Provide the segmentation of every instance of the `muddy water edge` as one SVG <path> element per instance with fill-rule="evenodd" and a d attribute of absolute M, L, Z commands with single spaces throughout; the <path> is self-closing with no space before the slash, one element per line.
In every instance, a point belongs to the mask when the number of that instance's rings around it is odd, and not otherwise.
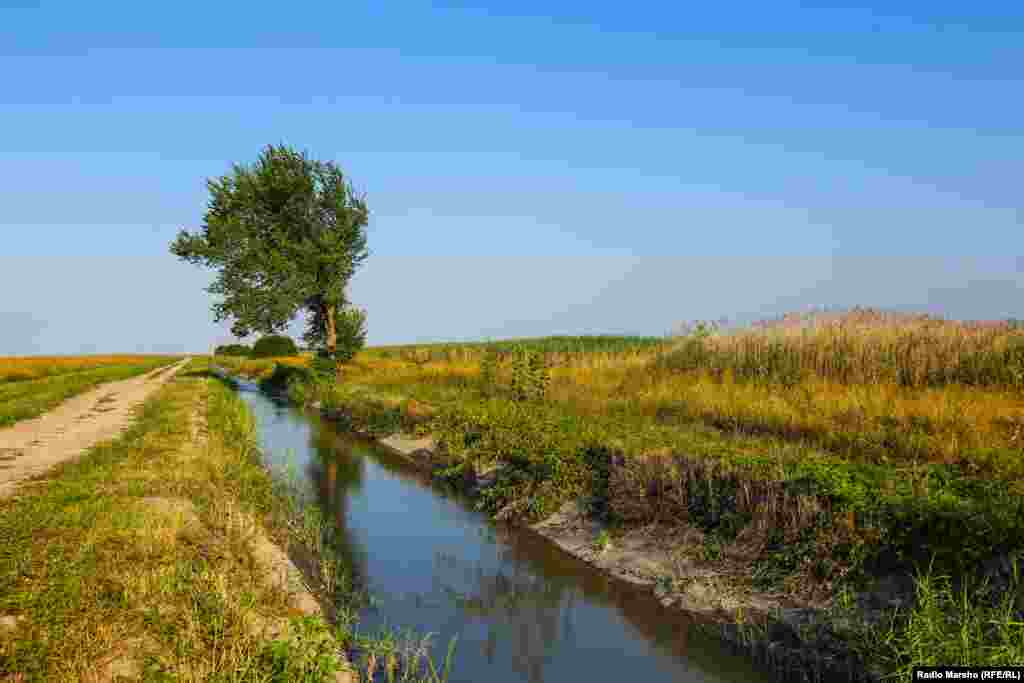
<path fill-rule="evenodd" d="M 256 385 L 242 380 L 235 385 L 256 418 L 260 445 L 266 465 L 276 472 L 291 467 L 297 485 L 333 522 L 341 562 L 350 569 L 355 586 L 372 597 L 359 615 L 358 631 L 369 635 L 385 629 L 433 634 L 434 656 L 439 657 L 453 637 L 457 642 L 451 681 L 548 682 L 571 680 L 606 681 L 626 680 L 730 683 L 768 681 L 774 678 L 748 656 L 711 635 L 687 614 L 662 605 L 649 590 L 612 577 L 558 547 L 531 529 L 496 522 L 475 509 L 471 500 L 433 484 L 430 475 L 404 458 L 316 413 L 259 391 Z"/>

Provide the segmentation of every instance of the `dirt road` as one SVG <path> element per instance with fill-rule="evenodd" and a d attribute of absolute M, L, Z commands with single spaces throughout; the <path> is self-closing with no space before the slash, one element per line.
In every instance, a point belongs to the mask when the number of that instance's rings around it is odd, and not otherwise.
<path fill-rule="evenodd" d="M 155 390 L 187 363 L 186 359 L 166 368 L 162 368 L 134 378 L 104 384 L 88 392 L 72 398 L 45 414 L 0 430 L 0 498 L 13 495 L 20 483 L 45 472 L 55 465 L 74 458 L 97 444 L 114 438 L 131 423 L 133 409 L 139 405 Z"/>

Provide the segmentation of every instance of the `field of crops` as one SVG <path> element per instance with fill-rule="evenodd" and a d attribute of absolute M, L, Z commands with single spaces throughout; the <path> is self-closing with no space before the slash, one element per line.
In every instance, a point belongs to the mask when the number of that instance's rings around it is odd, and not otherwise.
<path fill-rule="evenodd" d="M 119 355 L 56 356 L 0 357 L 0 383 L 31 380 L 111 366 L 124 366 L 145 364 L 159 358 L 151 355 L 123 354 Z"/>
<path fill-rule="evenodd" d="M 176 357 L 164 356 L 121 355 L 111 356 L 0 358 L 0 427 L 37 416 L 56 406 L 65 400 L 106 382 L 130 378 L 169 364 L 175 361 Z"/>

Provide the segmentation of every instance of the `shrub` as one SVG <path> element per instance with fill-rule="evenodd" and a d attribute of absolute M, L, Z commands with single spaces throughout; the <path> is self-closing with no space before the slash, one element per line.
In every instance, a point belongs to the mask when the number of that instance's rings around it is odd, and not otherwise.
<path fill-rule="evenodd" d="M 516 349 L 512 365 L 512 393 L 514 398 L 519 401 L 543 400 L 550 378 L 548 369 L 542 354 L 523 346 Z"/>
<path fill-rule="evenodd" d="M 336 322 L 337 342 L 335 358 L 338 362 L 345 363 L 351 361 L 360 350 L 365 346 L 366 331 L 366 311 L 353 307 L 346 307 L 339 311 Z"/>
<path fill-rule="evenodd" d="M 252 355 L 256 357 L 270 357 L 293 356 L 298 354 L 298 348 L 294 341 L 289 337 L 282 335 L 269 335 L 263 337 L 257 341 L 253 347 Z"/>
<path fill-rule="evenodd" d="M 310 370 L 304 367 L 277 363 L 271 375 L 260 380 L 260 388 L 266 391 L 277 392 L 284 392 L 289 390 L 293 384 L 306 384 L 312 380 L 313 376 Z"/>
<path fill-rule="evenodd" d="M 332 383 L 337 380 L 338 365 L 337 361 L 324 352 L 319 352 L 311 360 L 308 367 L 317 379 Z"/>

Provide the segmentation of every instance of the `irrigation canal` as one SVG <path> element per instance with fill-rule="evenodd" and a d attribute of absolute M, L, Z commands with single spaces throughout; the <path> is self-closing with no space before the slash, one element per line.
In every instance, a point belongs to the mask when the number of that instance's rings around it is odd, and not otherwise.
<path fill-rule="evenodd" d="M 385 626 L 434 634 L 432 655 L 442 660 L 450 639 L 457 635 L 452 681 L 493 683 L 587 681 L 751 683 L 770 680 L 750 659 L 702 632 L 682 613 L 662 606 L 650 592 L 607 576 L 529 530 L 494 522 L 467 502 L 442 491 L 400 457 L 345 431 L 332 422 L 260 392 L 252 383 L 241 382 L 237 388 L 256 417 L 260 446 L 267 464 L 276 470 L 291 461 L 304 494 L 314 497 L 337 526 L 340 550 L 357 583 L 374 598 L 360 616 L 359 632 L 372 633 Z"/>

